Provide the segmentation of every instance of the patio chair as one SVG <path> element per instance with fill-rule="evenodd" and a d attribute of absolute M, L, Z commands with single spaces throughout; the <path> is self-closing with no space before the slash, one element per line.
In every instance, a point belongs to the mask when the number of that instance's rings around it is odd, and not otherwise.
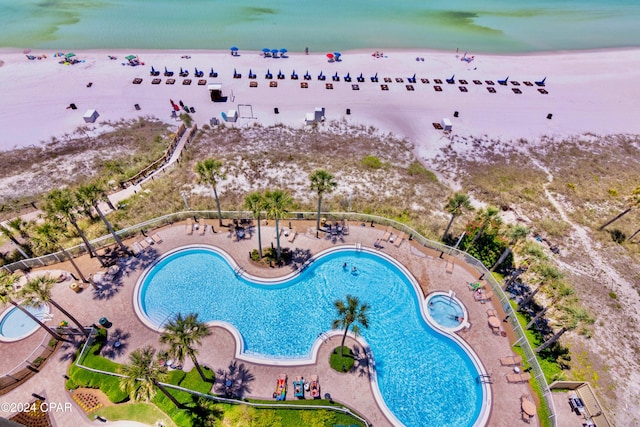
<path fill-rule="evenodd" d="M 390 238 L 391 237 L 393 228 L 390 226 L 389 225 L 386 229 L 384 234 L 381 240 L 386 241 L 388 241 Z"/>
<path fill-rule="evenodd" d="M 186 234 L 188 235 L 192 235 L 193 233 L 193 226 L 194 226 L 192 218 L 188 218 L 186 222 Z"/>
<path fill-rule="evenodd" d="M 287 239 L 289 243 L 293 243 L 297 235 L 297 229 L 294 227 L 293 227 L 289 235 L 288 239 Z"/>
<path fill-rule="evenodd" d="M 522 361 L 522 357 L 518 355 L 514 356 L 503 357 L 499 359 L 499 360 L 502 366 L 515 366 L 519 365 Z"/>
<path fill-rule="evenodd" d="M 527 382 L 531 379 L 531 375 L 527 372 L 522 372 L 524 373 L 520 373 L 508 374 L 507 373 L 506 378 L 509 383 L 518 383 Z"/>

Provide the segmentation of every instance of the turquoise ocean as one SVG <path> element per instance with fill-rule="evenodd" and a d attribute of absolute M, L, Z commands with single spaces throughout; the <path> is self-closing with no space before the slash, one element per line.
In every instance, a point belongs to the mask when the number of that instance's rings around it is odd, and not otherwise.
<path fill-rule="evenodd" d="M 640 0 L 401 0 L 275 0 L 259 2 L 248 0 L 223 1 L 219 0 L 0 0 L 0 47 L 63 49 L 116 48 L 161 49 L 227 49 L 233 46 L 249 50 L 259 50 L 265 47 L 301 51 L 308 46 L 311 52 L 355 49 L 416 48 L 477 52 L 514 53 L 640 46 Z"/>

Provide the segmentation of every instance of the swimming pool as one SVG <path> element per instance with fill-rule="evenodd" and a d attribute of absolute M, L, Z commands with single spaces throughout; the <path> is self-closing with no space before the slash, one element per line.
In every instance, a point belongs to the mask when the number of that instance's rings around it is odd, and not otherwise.
<path fill-rule="evenodd" d="M 15 306 L 11 306 L 0 315 L 0 341 L 16 341 L 27 337 L 34 333 L 40 326 L 30 318 L 22 311 Z M 25 306 L 26 309 L 40 319 L 49 313 L 49 308 L 45 305 L 40 305 L 35 307 L 29 306 Z"/>
<path fill-rule="evenodd" d="M 488 389 L 477 383 L 479 361 L 470 356 L 456 339 L 435 331 L 425 321 L 415 285 L 399 265 L 375 253 L 350 249 L 336 250 L 319 256 L 302 272 L 281 282 L 261 283 L 236 275 L 232 260 L 209 248 L 189 248 L 168 254 L 143 274 L 138 283 L 136 293 L 139 312 L 147 322 L 156 327 L 178 312 L 198 312 L 204 321 L 220 320 L 234 326 L 240 332 L 245 354 L 264 358 L 308 360 L 319 333 L 329 331 L 335 314 L 334 301 L 351 293 L 370 305 L 370 328 L 362 333 L 375 359 L 377 382 L 383 402 L 398 420 L 407 426 L 436 425 L 471 426 L 479 420 Z"/>
<path fill-rule="evenodd" d="M 434 292 L 427 297 L 428 316 L 440 327 L 447 331 L 456 331 L 468 326 L 466 309 L 461 301 L 455 295 L 452 291 L 448 294 L 443 292 Z"/>

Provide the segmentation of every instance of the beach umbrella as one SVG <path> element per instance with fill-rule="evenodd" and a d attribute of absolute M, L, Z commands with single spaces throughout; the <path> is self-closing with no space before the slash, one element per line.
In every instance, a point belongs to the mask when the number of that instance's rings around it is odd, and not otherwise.
<path fill-rule="evenodd" d="M 253 69 L 250 69 L 248 74 L 249 74 L 250 77 L 253 75 L 252 70 Z"/>
<path fill-rule="evenodd" d="M 25 54 L 31 53 L 31 49 L 26 49 L 22 52 Z"/>
<path fill-rule="evenodd" d="M 341 55 L 341 53 L 339 52 L 334 52 L 334 56 L 336 57 L 340 57 Z"/>
<path fill-rule="evenodd" d="M 231 51 L 235 51 L 234 52 L 239 50 L 238 47 L 234 46 L 233 45 L 230 49 Z"/>
<path fill-rule="evenodd" d="M 271 51 L 270 50 L 269 48 L 263 48 L 262 51 L 263 53 L 267 53 Z"/>
<path fill-rule="evenodd" d="M 358 78 L 362 79 L 363 78 L 363 74 L 361 72 Z"/>
<path fill-rule="evenodd" d="M 332 59 L 334 58 L 334 54 L 332 53 L 328 53 L 326 54 L 327 58 Z"/>
<path fill-rule="evenodd" d="M 412 78 L 412 80 L 415 80 L 416 79 L 416 75 L 415 72 Z"/>
<path fill-rule="evenodd" d="M 234 74 L 233 72 L 234 76 L 238 74 L 237 73 L 236 68 L 234 68 Z"/>
<path fill-rule="evenodd" d="M 285 48 L 282 48 L 278 51 L 283 54 L 288 52 L 289 51 Z"/>
<path fill-rule="evenodd" d="M 137 58 L 136 57 L 135 55 L 129 55 L 124 58 L 130 61 Z"/>
<path fill-rule="evenodd" d="M 76 56 L 76 54 L 72 52 L 71 53 L 67 53 L 65 56 L 65 58 L 71 58 Z"/>
<path fill-rule="evenodd" d="M 271 52 L 274 57 L 277 57 L 277 55 L 279 51 L 276 49 L 272 49 Z"/>

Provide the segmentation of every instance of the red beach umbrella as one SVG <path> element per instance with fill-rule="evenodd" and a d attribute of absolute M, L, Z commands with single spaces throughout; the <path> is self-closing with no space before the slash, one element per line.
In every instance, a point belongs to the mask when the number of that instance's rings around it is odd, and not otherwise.
<path fill-rule="evenodd" d="M 326 54 L 327 58 L 332 59 L 334 58 L 334 54 L 332 53 L 328 53 Z"/>

